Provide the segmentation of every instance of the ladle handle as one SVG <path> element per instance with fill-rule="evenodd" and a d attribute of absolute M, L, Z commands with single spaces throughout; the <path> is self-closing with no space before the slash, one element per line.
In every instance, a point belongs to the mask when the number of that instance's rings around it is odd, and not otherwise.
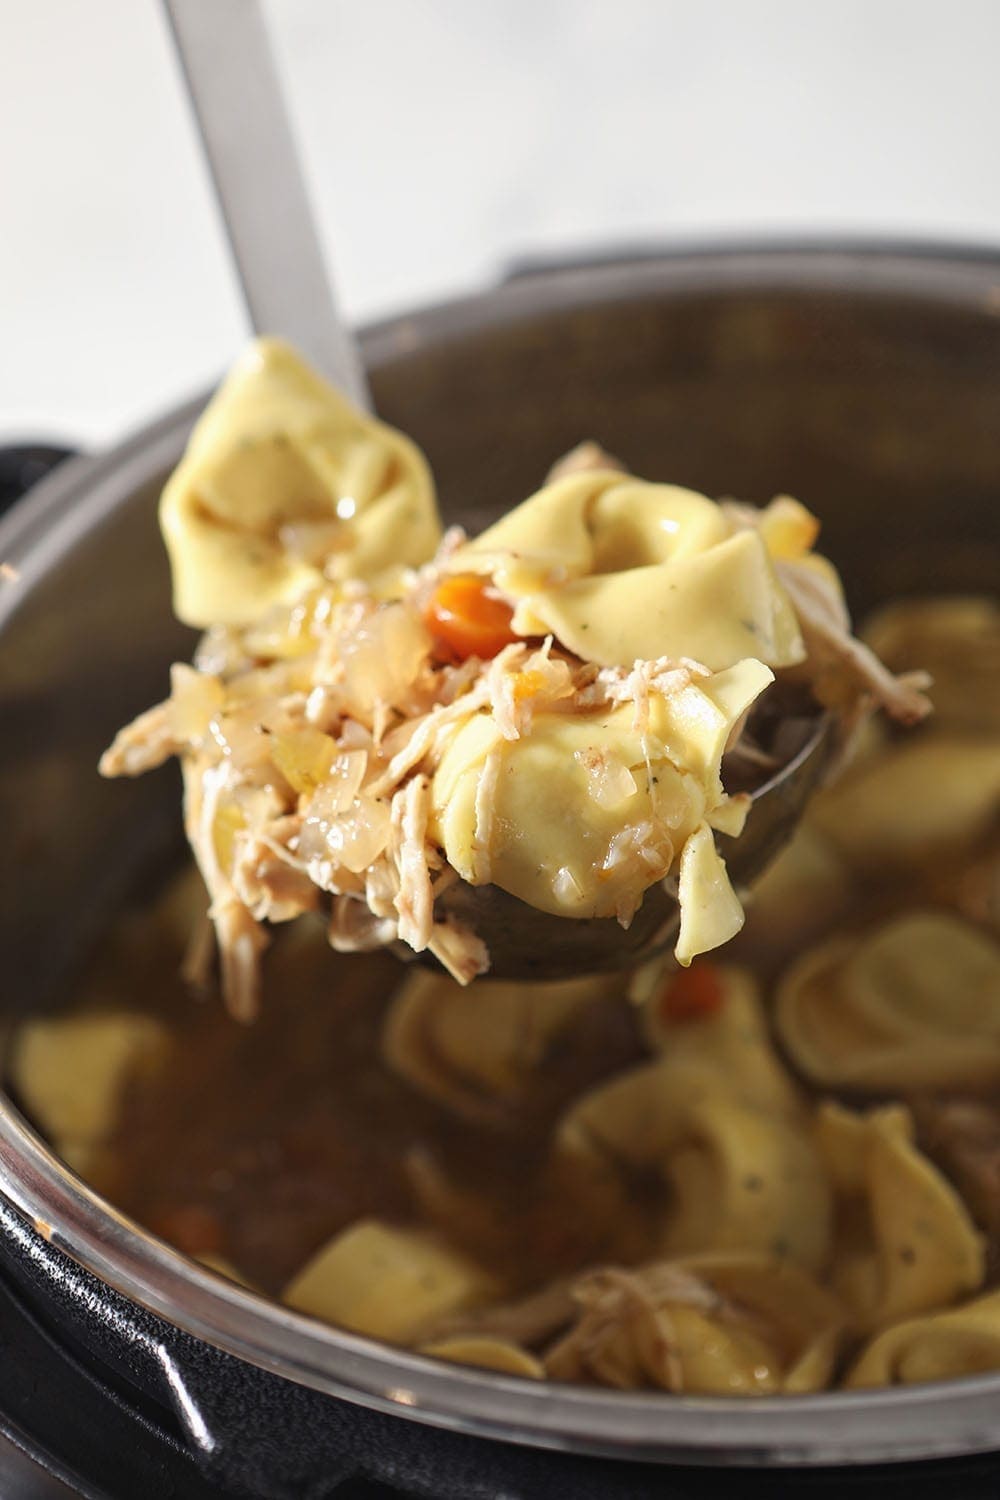
<path fill-rule="evenodd" d="M 335 385 L 363 409 L 371 409 L 370 394 L 356 342 L 339 315 L 308 198 L 259 0 L 163 0 L 176 46 L 253 328 L 260 334 L 280 335 L 293 343 Z"/>

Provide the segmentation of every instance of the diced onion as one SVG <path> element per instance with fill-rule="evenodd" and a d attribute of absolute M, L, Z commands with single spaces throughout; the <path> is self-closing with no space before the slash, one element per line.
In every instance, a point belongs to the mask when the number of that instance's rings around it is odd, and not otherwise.
<path fill-rule="evenodd" d="M 171 732 L 178 741 L 193 745 L 200 744 L 208 733 L 211 721 L 223 704 L 225 690 L 217 677 L 178 663 L 171 668 L 171 694 L 168 705 L 168 715 Z"/>
<path fill-rule="evenodd" d="M 347 626 L 337 637 L 337 656 L 342 670 L 341 685 L 349 706 L 361 716 L 370 716 L 377 703 L 394 704 L 405 698 L 429 651 L 430 641 L 422 624 L 412 609 L 398 602 L 367 612 L 360 608 L 351 611 Z"/>
<path fill-rule="evenodd" d="M 374 863 L 388 845 L 391 833 L 390 811 L 387 805 L 366 797 L 354 797 L 346 810 L 333 814 L 314 798 L 307 813 L 299 839 L 299 853 L 306 861 L 328 859 L 345 866 L 352 873 L 361 873 Z"/>
<path fill-rule="evenodd" d="M 590 751 L 577 751 L 574 757 L 587 771 L 589 794 L 598 805 L 610 811 L 619 807 L 637 792 L 637 783 L 631 770 L 617 757 L 594 749 Z"/>
<path fill-rule="evenodd" d="M 337 745 L 331 737 L 312 727 L 302 725 L 287 734 L 276 734 L 272 737 L 271 758 L 293 789 L 300 794 L 310 794 L 328 776 L 335 761 L 345 759 L 336 755 Z M 365 768 L 363 763 L 357 784 Z"/>
<path fill-rule="evenodd" d="M 566 866 L 561 866 L 552 880 L 553 893 L 559 902 L 571 908 L 576 908 L 582 900 L 584 893 L 579 881 L 570 869 Z"/>

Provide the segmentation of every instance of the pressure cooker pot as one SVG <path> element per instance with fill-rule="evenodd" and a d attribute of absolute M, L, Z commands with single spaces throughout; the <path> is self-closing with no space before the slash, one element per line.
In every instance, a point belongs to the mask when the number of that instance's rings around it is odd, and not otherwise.
<path fill-rule="evenodd" d="M 555 455 L 591 435 L 641 473 L 762 504 L 779 491 L 799 495 L 823 520 L 823 550 L 839 564 L 856 616 L 880 601 L 921 592 L 993 592 L 1000 576 L 1000 257 L 957 250 L 846 246 L 688 252 L 527 271 L 491 292 L 386 322 L 366 333 L 364 348 L 379 413 L 420 442 L 436 474 L 444 517 L 475 530 L 534 488 Z M 693 1494 L 677 1477 L 692 1466 L 825 1467 L 948 1458 L 1000 1449 L 1000 1372 L 936 1385 L 754 1401 L 641 1394 L 532 1382 L 427 1359 L 322 1325 L 207 1272 L 121 1216 L 55 1158 L 10 1102 L 0 1101 L 0 1272 L 38 1325 L 190 1455 L 195 1470 L 241 1493 L 268 1497 L 325 1495 L 344 1475 L 363 1474 L 432 1496 Z M 169 663 L 190 657 L 195 637 L 172 619 L 168 571 L 156 523 L 157 496 L 205 399 L 199 396 L 106 454 L 63 463 L 0 523 L 0 559 L 8 565 L 0 594 L 0 792 L 7 864 L 0 918 L 4 1022 L 66 1002 L 83 955 L 126 900 L 166 870 L 181 850 L 178 785 L 171 773 L 110 786 L 96 776 L 97 757 L 118 726 L 162 694 Z"/>

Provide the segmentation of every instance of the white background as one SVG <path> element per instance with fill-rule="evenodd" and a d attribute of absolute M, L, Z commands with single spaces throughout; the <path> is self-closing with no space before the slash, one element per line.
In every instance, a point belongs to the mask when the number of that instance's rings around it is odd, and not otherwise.
<path fill-rule="evenodd" d="M 696 236 L 836 231 L 1000 241 L 1000 0 L 417 0 L 270 0 L 268 12 L 324 233 L 347 310 L 362 320 L 486 282 L 509 260 L 525 253 Z M 0 0 L 0 437 L 49 436 L 100 445 L 213 378 L 239 347 L 245 324 L 157 0 Z"/>

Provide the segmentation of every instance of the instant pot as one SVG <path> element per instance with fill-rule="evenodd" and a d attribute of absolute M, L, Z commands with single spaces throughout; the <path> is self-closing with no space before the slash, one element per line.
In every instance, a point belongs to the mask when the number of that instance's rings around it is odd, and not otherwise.
<path fill-rule="evenodd" d="M 266 1500 L 354 1500 L 388 1494 L 466 1500 L 555 1496 L 708 1500 L 774 1497 L 1000 1496 L 1000 1373 L 938 1385 L 748 1401 L 547 1386 L 429 1360 L 315 1323 L 192 1264 L 116 1212 L 54 1158 L 9 1101 L 0 1099 L 0 1419 L 11 1480 L 0 1493 L 128 1498 L 246 1496 Z M 1000 255 L 952 248 L 827 245 L 690 251 L 523 272 L 494 291 L 380 324 L 363 339 L 378 412 L 421 443 L 436 474 L 444 516 L 475 528 L 535 488 L 555 456 L 591 435 L 641 473 L 756 502 L 792 492 L 823 518 L 823 548 L 844 572 L 854 612 L 906 592 L 996 591 L 1000 569 Z M 0 522 L 0 808 L 5 845 L 4 901 L 0 904 L 3 1020 L 66 1000 L 81 956 L 130 891 L 180 852 L 179 784 L 172 772 L 109 786 L 96 776 L 96 759 L 118 726 L 164 693 L 169 662 L 190 655 L 195 638 L 170 616 L 169 578 L 155 518 L 157 496 L 206 397 L 199 397 L 106 454 L 63 462 Z M 8 454 L 3 482 L 19 487 L 17 466 Z M 35 476 L 48 460 L 36 451 L 26 470 Z"/>

